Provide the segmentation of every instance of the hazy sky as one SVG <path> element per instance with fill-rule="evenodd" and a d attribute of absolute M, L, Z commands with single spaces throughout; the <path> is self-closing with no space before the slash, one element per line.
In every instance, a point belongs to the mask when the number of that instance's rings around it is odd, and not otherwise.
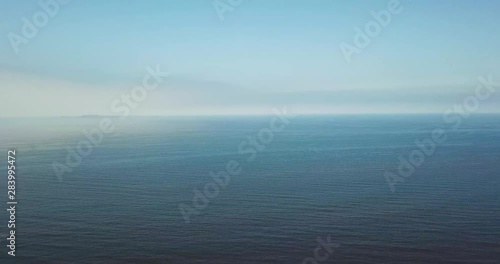
<path fill-rule="evenodd" d="M 500 1 L 400 0 L 402 13 L 392 15 L 390 23 L 371 39 L 371 43 L 347 63 L 339 45 L 343 42 L 354 45 L 355 27 L 363 29 L 373 18 L 370 11 L 386 10 L 390 1 L 278 0 L 245 0 L 220 20 L 212 0 L 132 1 L 73 0 L 61 7 L 34 36 L 18 46 L 19 52 L 15 53 L 9 38 L 9 32 L 22 36 L 23 16 L 33 21 L 33 15 L 42 10 L 37 1 L 12 1 L 0 0 L 0 116 L 49 116 L 95 114 L 112 114 L 110 107 L 112 101 L 141 83 L 148 65 L 160 67 L 171 74 L 157 90 L 152 91 L 133 113 L 138 115 L 203 114 L 271 114 L 271 109 L 286 106 L 302 113 L 390 113 L 441 112 L 473 93 L 479 77 L 493 74 L 493 78 L 500 81 Z M 499 93 L 481 105 L 481 112 L 500 111 Z"/>

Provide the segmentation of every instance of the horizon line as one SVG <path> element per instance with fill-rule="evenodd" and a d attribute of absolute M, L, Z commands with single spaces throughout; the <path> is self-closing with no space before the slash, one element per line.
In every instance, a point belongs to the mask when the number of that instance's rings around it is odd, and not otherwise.
<path fill-rule="evenodd" d="M 372 115 L 438 115 L 442 115 L 445 113 L 439 112 L 424 112 L 402 113 L 401 112 L 395 113 L 371 113 L 367 112 L 365 113 L 294 113 L 291 115 L 298 116 L 349 116 Z M 130 115 L 126 118 L 149 117 L 230 117 L 245 116 L 249 117 L 254 116 L 272 116 L 275 114 L 266 114 L 251 113 L 247 114 L 187 114 L 165 115 Z M 7 119 L 22 118 L 119 118 L 123 116 L 119 115 L 100 115 L 88 114 L 84 115 L 52 116 L 0 116 L 0 119 L 9 118 Z M 500 112 L 477 112 L 473 114 L 488 115 L 500 115 Z"/>

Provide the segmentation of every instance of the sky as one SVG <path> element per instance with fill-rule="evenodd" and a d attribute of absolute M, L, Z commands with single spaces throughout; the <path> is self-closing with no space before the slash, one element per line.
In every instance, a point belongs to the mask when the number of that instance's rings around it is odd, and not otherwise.
<path fill-rule="evenodd" d="M 366 34 L 366 25 L 377 23 L 372 13 L 390 12 L 390 0 L 359 1 L 307 0 L 243 0 L 239 5 L 237 0 L 164 0 L 134 0 L 126 1 L 72 0 L 65 4 L 59 3 L 47 20 L 32 37 L 22 33 L 27 21 L 33 22 L 45 9 L 39 4 L 52 2 L 56 0 L 26 1 L 0 0 L 0 117 L 38 116 L 112 115 L 111 103 L 141 83 L 149 67 L 158 67 L 170 73 L 157 89 L 148 92 L 147 98 L 134 109 L 133 115 L 272 114 L 272 109 L 286 107 L 300 114 L 389 113 L 441 113 L 473 94 L 479 77 L 492 75 L 494 80 L 500 80 L 500 1 L 400 0 L 397 13 L 391 13 L 389 22 L 370 37 L 368 45 L 356 46 L 357 27 Z M 500 112 L 499 93 L 481 103 L 480 112 Z M 347 60 L 341 43 L 357 49 Z M 23 42 L 13 42 L 13 35 L 24 38 Z"/>

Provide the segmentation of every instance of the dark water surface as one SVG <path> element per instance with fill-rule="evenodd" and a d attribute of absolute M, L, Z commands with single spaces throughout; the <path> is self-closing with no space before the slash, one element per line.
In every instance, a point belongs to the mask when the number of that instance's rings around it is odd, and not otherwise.
<path fill-rule="evenodd" d="M 6 240 L 1 244 L 0 263 L 300 263 L 313 255 L 319 239 L 330 237 L 338 246 L 324 263 L 500 263 L 500 115 L 477 115 L 470 118 L 458 129 L 453 132 L 440 116 L 401 115 L 397 116 L 298 116 L 248 163 L 249 154 L 238 154 L 240 143 L 269 125 L 270 117 L 226 117 L 130 118 L 117 124 L 117 131 L 104 137 L 104 141 L 59 181 L 52 166 L 53 162 L 65 163 L 67 153 L 66 146 L 75 149 L 79 141 L 84 140 L 81 130 L 97 128 L 101 118 L 17 119 L 0 119 L 0 150 L 5 154 L 0 162 L 2 174 L 6 175 L 7 148 L 17 148 L 17 244 L 15 260 L 7 255 Z M 447 140 L 404 182 L 396 185 L 393 194 L 384 177 L 384 171 L 397 172 L 399 156 L 407 157 L 416 147 L 415 140 L 430 138 L 432 130 L 439 127 L 446 129 Z M 223 170 L 230 159 L 240 162 L 242 170 L 198 215 L 192 215 L 189 223 L 185 223 L 178 204 L 192 205 L 193 191 L 213 182 L 208 172 Z M 4 239 L 8 231 L 6 210 L 1 209 L 0 233 Z M 7 197 L 6 176 L 2 176 L 0 183 L 5 208 Z"/>

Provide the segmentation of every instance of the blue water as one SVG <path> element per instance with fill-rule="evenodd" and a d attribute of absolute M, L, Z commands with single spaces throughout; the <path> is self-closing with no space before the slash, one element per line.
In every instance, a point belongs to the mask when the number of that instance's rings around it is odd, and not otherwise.
<path fill-rule="evenodd" d="M 6 154 L 9 148 L 17 148 L 17 238 L 16 259 L 7 255 L 6 240 L 1 244 L 0 263 L 288 263 L 301 263 L 305 258 L 313 257 L 318 239 L 329 237 L 339 245 L 324 263 L 500 263 L 500 115 L 474 115 L 455 132 L 437 115 L 369 116 L 298 116 L 283 131 L 275 133 L 272 141 L 248 163 L 248 155 L 238 154 L 238 145 L 248 137 L 269 126 L 270 117 L 210 117 L 130 118 L 117 124 L 116 132 L 105 136 L 103 142 L 70 173 L 66 173 L 59 182 L 52 167 L 53 162 L 66 162 L 66 145 L 74 149 L 83 136 L 80 130 L 98 127 L 100 118 L 0 119 L 0 151 Z M 429 138 L 431 131 L 438 127 L 446 128 L 448 139 L 404 182 L 396 185 L 393 194 L 383 176 L 385 171 L 397 171 L 399 154 L 407 157 L 415 148 L 414 140 Z M 178 204 L 192 205 L 193 190 L 212 182 L 208 172 L 223 170 L 230 159 L 240 162 L 242 171 L 197 215 L 192 215 L 189 223 L 185 223 Z M 0 233 L 6 238 L 7 213 L 1 209 Z M 7 200 L 6 176 L 0 178 L 0 191 Z M 6 158 L 0 161 L 1 171 L 6 172 Z"/>

